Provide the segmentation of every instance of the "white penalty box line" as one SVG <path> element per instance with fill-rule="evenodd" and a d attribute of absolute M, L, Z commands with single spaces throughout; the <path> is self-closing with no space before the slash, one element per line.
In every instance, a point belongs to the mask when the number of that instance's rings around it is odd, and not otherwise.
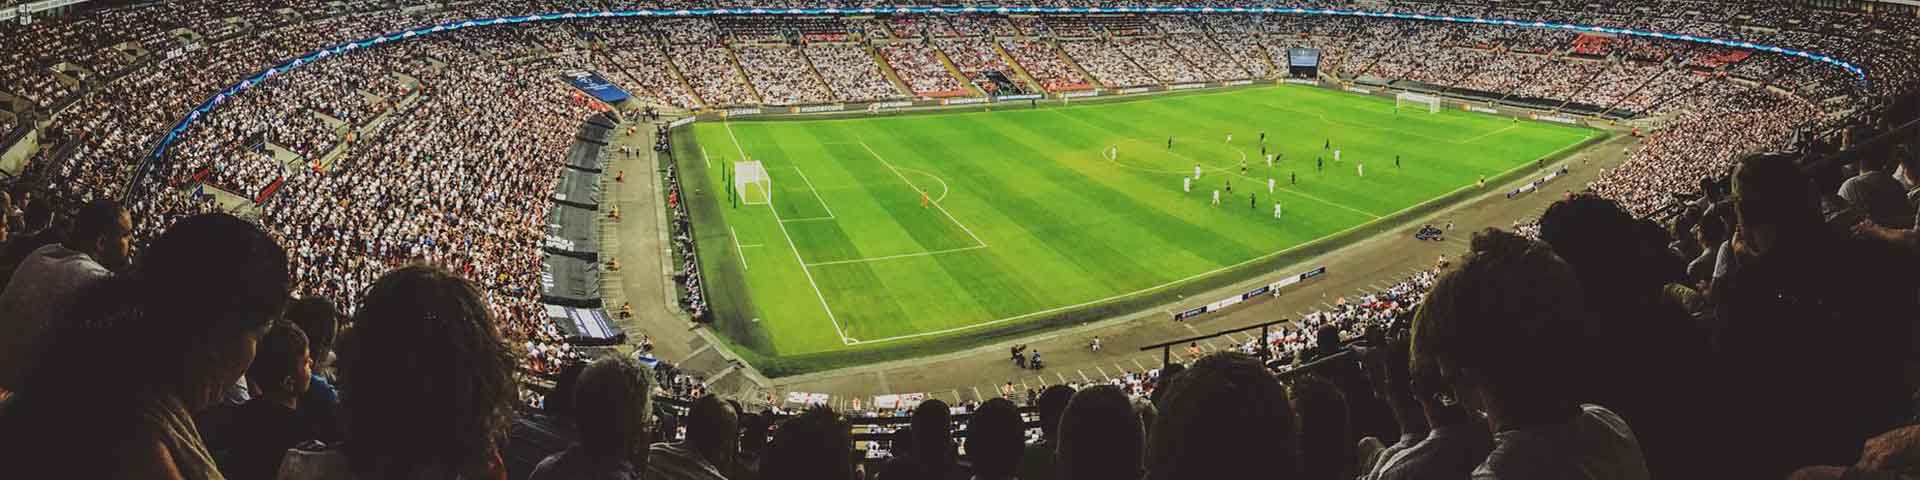
<path fill-rule="evenodd" d="M 879 154 L 863 141 L 859 144 L 911 188 L 923 196 L 929 196 L 927 192 L 916 185 L 909 179 L 896 167 Z M 940 202 L 929 202 L 931 206 L 939 211 L 971 237 L 977 243 L 977 247 L 982 248 L 987 247 L 988 243 L 983 240 L 968 227 L 949 212 Z"/>
<path fill-rule="evenodd" d="M 840 218 L 833 214 L 833 205 L 828 205 L 828 201 L 824 196 L 820 196 L 820 188 L 814 188 L 814 180 L 806 179 L 806 171 L 801 171 L 801 167 L 788 167 L 801 176 L 801 182 L 806 182 L 806 189 L 814 193 L 814 200 L 821 203 L 819 205 L 829 213 L 824 217 L 804 217 L 804 219 L 781 219 L 780 223 L 795 223 L 795 221 L 832 221 Z M 772 201 L 767 203 L 772 206 Z"/>
<path fill-rule="evenodd" d="M 779 216 L 778 209 L 773 207 L 771 198 L 769 198 L 768 209 L 775 219 L 777 224 L 796 260 L 800 264 L 803 274 L 816 294 L 817 299 L 828 317 L 837 335 L 845 345 L 851 345 L 859 342 L 847 336 L 843 328 L 838 324 L 836 316 L 828 303 L 800 252 Z M 743 159 L 748 158 L 743 146 L 732 129 L 729 122 L 723 121 L 723 125 Z"/>

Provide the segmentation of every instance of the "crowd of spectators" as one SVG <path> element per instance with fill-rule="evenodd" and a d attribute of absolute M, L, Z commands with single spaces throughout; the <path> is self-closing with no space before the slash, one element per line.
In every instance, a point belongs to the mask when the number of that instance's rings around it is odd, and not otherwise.
<path fill-rule="evenodd" d="M 793 105 L 823 103 L 830 101 L 831 97 L 825 87 L 809 68 L 806 60 L 799 49 L 789 47 L 737 46 L 733 50 L 740 65 L 766 105 Z"/>
<path fill-rule="evenodd" d="M 606 50 L 617 70 L 616 76 L 628 79 L 623 84 L 644 97 L 663 104 L 689 110 L 699 108 L 699 102 L 673 72 L 672 64 L 666 56 L 665 49 L 651 39 L 639 38 L 624 38 L 612 44 Z"/>
<path fill-rule="evenodd" d="M 811 44 L 804 48 L 806 54 L 840 101 L 872 101 L 904 97 L 881 71 L 873 55 L 863 48 L 855 45 L 833 44 Z"/>
<path fill-rule="evenodd" d="M 1050 92 L 1081 90 L 1091 88 L 1091 83 L 1065 61 L 1059 52 L 1045 42 L 1029 40 L 1002 40 L 1000 44 L 1009 56 L 1035 81 L 1044 89 Z"/>
<path fill-rule="evenodd" d="M 668 47 L 668 54 L 687 82 L 691 83 L 696 94 L 709 106 L 749 105 L 761 103 L 749 88 L 746 76 L 737 68 L 725 47 L 717 44 L 673 44 Z"/>
<path fill-rule="evenodd" d="M 953 97 L 967 95 L 960 83 L 940 60 L 933 48 L 919 40 L 909 40 L 880 45 L 875 47 L 884 57 L 893 71 L 913 92 L 914 96 L 924 98 Z"/>
<path fill-rule="evenodd" d="M 274 77 L 204 115 L 122 207 L 129 174 L 158 136 L 201 100 L 266 66 L 338 41 L 416 25 L 418 18 L 374 8 L 258 32 L 277 23 L 262 2 L 235 2 L 230 15 L 214 14 L 206 2 L 163 2 L 152 21 L 237 40 L 155 59 L 119 78 L 102 78 L 49 126 L 32 177 L 51 178 L 37 201 L 10 190 L 5 251 L 22 251 L 0 296 L 10 328 L 25 328 L 37 365 L 7 364 L 0 422 L 0 465 L 80 479 L 175 474 L 202 479 L 272 461 L 282 478 L 496 477 L 519 372 L 553 375 L 582 358 L 562 343 L 537 302 L 543 230 L 559 159 L 588 108 L 553 78 L 566 69 L 606 69 L 588 55 L 501 61 L 572 48 L 564 29 L 472 29 L 357 52 Z M 1873 153 L 1846 184 L 1817 199 L 1788 156 L 1744 154 L 1785 147 L 1829 110 L 1817 101 L 1855 93 L 1851 78 L 1814 63 L 1765 55 L 1732 61 L 1732 75 L 1783 85 L 1798 95 L 1689 74 L 1633 73 L 1654 66 L 1563 60 L 1572 36 L 1532 31 L 1494 37 L 1505 48 L 1544 55 L 1500 55 L 1459 82 L 1532 97 L 1611 99 L 1670 117 L 1625 164 L 1601 174 L 1594 192 L 1558 203 L 1537 222 L 1538 242 L 1498 232 L 1481 233 L 1461 264 L 1338 305 L 1244 351 L 1201 356 L 1188 368 L 1124 374 L 1118 387 L 1071 391 L 1043 456 L 1067 479 L 1097 468 L 1119 471 L 1099 478 L 1203 478 L 1331 471 L 1334 479 L 1450 464 L 1449 476 L 1531 477 L 1774 477 L 1813 463 L 1872 470 L 1904 467 L 1915 438 L 1893 422 L 1913 414 L 1894 355 L 1910 352 L 1912 229 L 1898 195 L 1920 165 L 1910 150 Z M 582 434 L 581 456 L 617 462 L 553 459 L 549 472 L 608 465 L 666 476 L 848 478 L 852 444 L 834 413 L 815 409 L 780 424 L 759 468 L 735 463 L 740 407 L 710 396 L 697 380 L 660 380 L 610 362 L 579 382 L 572 403 L 581 412 L 610 411 L 670 389 L 698 399 L 686 417 L 685 442 L 652 446 L 651 414 L 612 416 L 622 428 Z M 1061 21 L 1054 28 L 1129 38 L 1061 44 L 1099 79 L 1123 87 L 1209 75 L 1179 60 L 1218 50 L 1160 46 L 1153 30 L 1195 34 L 1187 22 Z M 929 401 L 916 410 L 914 439 L 877 476 L 1008 475 L 1005 404 L 980 405 L 965 456 L 955 455 L 945 405 Z M 49 59 L 82 59 L 95 68 L 126 67 L 127 56 L 100 50 L 138 35 L 159 45 L 153 27 L 101 30 L 95 25 L 146 25 L 139 14 L 87 12 L 23 30 L 56 41 L 0 46 L 0 76 L 52 75 Z M 749 86 L 782 82 L 741 73 L 707 20 L 655 22 L 673 62 L 712 105 L 752 104 Z M 264 420 L 197 429 L 221 405 L 247 409 L 242 418 L 301 418 L 303 407 L 338 406 L 347 443 L 284 450 L 286 430 L 250 449 L 216 445 L 273 427 Z M 1329 31 L 1376 72 L 1416 76 L 1435 68 L 1401 61 L 1405 29 L 1344 19 L 1281 27 Z M 1560 4 L 1522 11 L 1480 5 L 1428 6 L 1406 6 L 1612 25 L 1657 24 L 1678 32 L 1739 36 L 1714 22 L 1677 22 L 1632 15 L 1650 2 L 1620 2 L 1599 13 Z M 1778 34 L 1782 43 L 1863 54 L 1865 65 L 1903 79 L 1912 59 L 1872 30 L 1843 38 L 1821 29 Z M 334 302 L 349 322 L 329 374 L 300 370 L 323 357 L 319 331 L 278 321 L 290 297 Z M 272 179 L 286 182 L 249 224 L 190 189 L 199 181 L 253 195 Z M 1073 75 L 1045 41 L 1008 41 L 1010 55 L 1051 90 Z M 327 168 L 283 168 L 252 147 L 257 139 L 309 157 L 347 145 Z M 1263 353 L 1308 362 L 1346 352 L 1362 363 L 1272 375 Z M 1452 434 L 1477 429 L 1479 453 L 1419 461 Z M 1635 219 L 1677 203 L 1693 226 L 1662 229 Z M 688 259 L 681 278 L 696 318 L 705 313 L 697 263 Z M 1874 15 L 1823 13 L 1817 24 L 1913 26 Z M 1364 341 L 1374 352 L 1335 345 L 1407 329 L 1413 346 Z M 531 1 L 525 6 L 467 5 L 458 14 L 504 14 L 556 6 Z M 929 69 L 959 86 L 925 44 L 907 43 Z M 317 112 L 367 130 L 331 139 Z M 310 403 L 303 395 L 323 380 L 350 394 Z M 1745 21 L 1779 28 L 1799 8 L 1780 9 Z M 53 197 L 87 204 L 70 218 L 49 212 Z M 938 26 L 908 29 L 943 38 L 970 30 Z M 755 56 L 771 73 L 805 70 Z M 1688 259 L 1712 258 L 1713 269 L 1679 268 Z M 1659 44 L 1625 49 L 1657 57 Z M 65 462 L 77 450 L 101 461 Z M 37 88 L 30 78 L 0 88 Z M 143 364 L 142 376 L 114 370 Z M 1873 92 L 1905 88 L 1889 80 Z"/>
<path fill-rule="evenodd" d="M 1788 146 L 1796 131 L 1817 120 L 1818 110 L 1804 100 L 1778 95 L 1761 88 L 1748 88 L 1721 81 L 1710 81 L 1681 105 L 1671 105 L 1666 109 L 1675 113 L 1666 124 L 1649 132 L 1644 145 L 1620 165 L 1601 174 L 1592 185 L 1595 192 L 1619 202 L 1635 214 L 1646 215 L 1668 205 L 1675 196 L 1699 194 L 1699 180 L 1725 172 L 1738 156 L 1747 152 L 1771 150 Z"/>
<path fill-rule="evenodd" d="M 1158 80 L 1138 65 L 1118 48 L 1111 44 L 1101 41 L 1062 41 L 1058 43 L 1062 51 L 1090 75 L 1109 88 L 1119 88 L 1157 84 Z M 1170 69 L 1179 67 L 1166 66 Z"/>
<path fill-rule="evenodd" d="M 986 72 L 997 72 L 1011 80 L 1019 78 L 994 48 L 989 39 L 969 38 L 935 40 L 935 44 L 967 79 L 972 84 L 991 94 L 998 91 L 997 85 L 986 77 Z"/>
<path fill-rule="evenodd" d="M 704 278 L 701 272 L 691 219 L 676 169 L 668 168 L 663 171 L 666 187 L 669 216 L 668 234 L 672 245 L 673 256 L 669 259 L 672 265 L 677 265 L 673 278 L 683 293 L 680 297 L 681 306 L 696 320 L 707 319 L 708 306 L 705 300 Z M 660 136 L 663 143 L 656 146 L 656 150 L 671 151 L 671 137 L 663 130 Z M 662 157 L 666 162 L 678 161 L 669 155 Z"/>

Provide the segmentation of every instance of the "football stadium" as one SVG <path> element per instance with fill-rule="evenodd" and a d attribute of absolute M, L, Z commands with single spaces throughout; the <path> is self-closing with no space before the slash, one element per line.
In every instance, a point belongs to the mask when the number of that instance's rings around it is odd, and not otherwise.
<path fill-rule="evenodd" d="M 1920 263 L 1920 4 L 1907 0 L 1056 1 L 1021 3 L 593 0 L 0 0 L 0 453 L 0 478 L 436 478 L 895 479 L 1908 478 L 1920 469 Z"/>

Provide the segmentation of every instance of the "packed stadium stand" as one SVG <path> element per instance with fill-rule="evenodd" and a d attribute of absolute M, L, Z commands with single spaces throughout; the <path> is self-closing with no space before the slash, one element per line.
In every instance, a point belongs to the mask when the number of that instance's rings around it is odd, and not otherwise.
<path fill-rule="evenodd" d="M 1616 0 L 1489 2 L 1303 0 L 1259 5 L 1519 20 L 1504 24 L 1314 14 L 925 14 L 893 12 L 560 20 L 451 28 L 308 58 L 338 44 L 467 20 L 574 11 L 768 6 L 746 1 L 94 1 L 34 11 L 29 1 L 0 0 L 0 283 L 0 478 L 808 478 L 1907 478 L 1920 464 L 1920 407 L 1914 401 L 1916 186 L 1920 181 L 1920 10 L 1905 2 L 1854 0 L 1739 2 Z M 559 301 L 548 263 L 574 258 L 592 272 L 618 272 L 620 261 L 555 232 L 569 215 L 619 220 L 569 175 L 606 176 L 607 137 L 666 132 L 660 112 L 685 117 L 898 101 L 1168 89 L 1181 84 L 1284 81 L 1290 47 L 1319 49 L 1320 65 L 1299 83 L 1447 95 L 1451 107 L 1516 106 L 1543 117 L 1577 116 L 1636 136 L 1623 161 L 1515 228 L 1470 233 L 1472 254 L 1313 311 L 1264 336 L 1112 376 L 947 401 L 906 394 L 837 411 L 785 392 L 723 392 L 643 349 L 617 351 L 583 344 L 567 314 L 617 314 L 612 303 Z M 655 213 L 669 222 L 671 299 L 655 298 L 697 325 L 709 312 L 676 175 L 666 168 Z M 1741 41 L 1807 52 L 1550 28 L 1548 22 Z M 633 95 L 625 112 L 565 83 L 591 73 Z M 1130 6 L 1180 3 L 1041 0 L 1039 6 Z M 857 9 L 882 2 L 787 1 L 782 6 Z M 1811 54 L 1859 66 L 1854 73 Z"/>

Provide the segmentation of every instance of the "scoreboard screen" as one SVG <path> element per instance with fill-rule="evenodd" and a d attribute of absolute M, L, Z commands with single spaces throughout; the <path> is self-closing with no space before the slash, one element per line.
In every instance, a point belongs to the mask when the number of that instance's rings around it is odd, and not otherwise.
<path fill-rule="evenodd" d="M 1309 48 L 1290 48 L 1288 51 L 1289 63 L 1291 67 L 1307 67 L 1309 68 L 1318 67 L 1320 62 L 1321 50 Z"/>

